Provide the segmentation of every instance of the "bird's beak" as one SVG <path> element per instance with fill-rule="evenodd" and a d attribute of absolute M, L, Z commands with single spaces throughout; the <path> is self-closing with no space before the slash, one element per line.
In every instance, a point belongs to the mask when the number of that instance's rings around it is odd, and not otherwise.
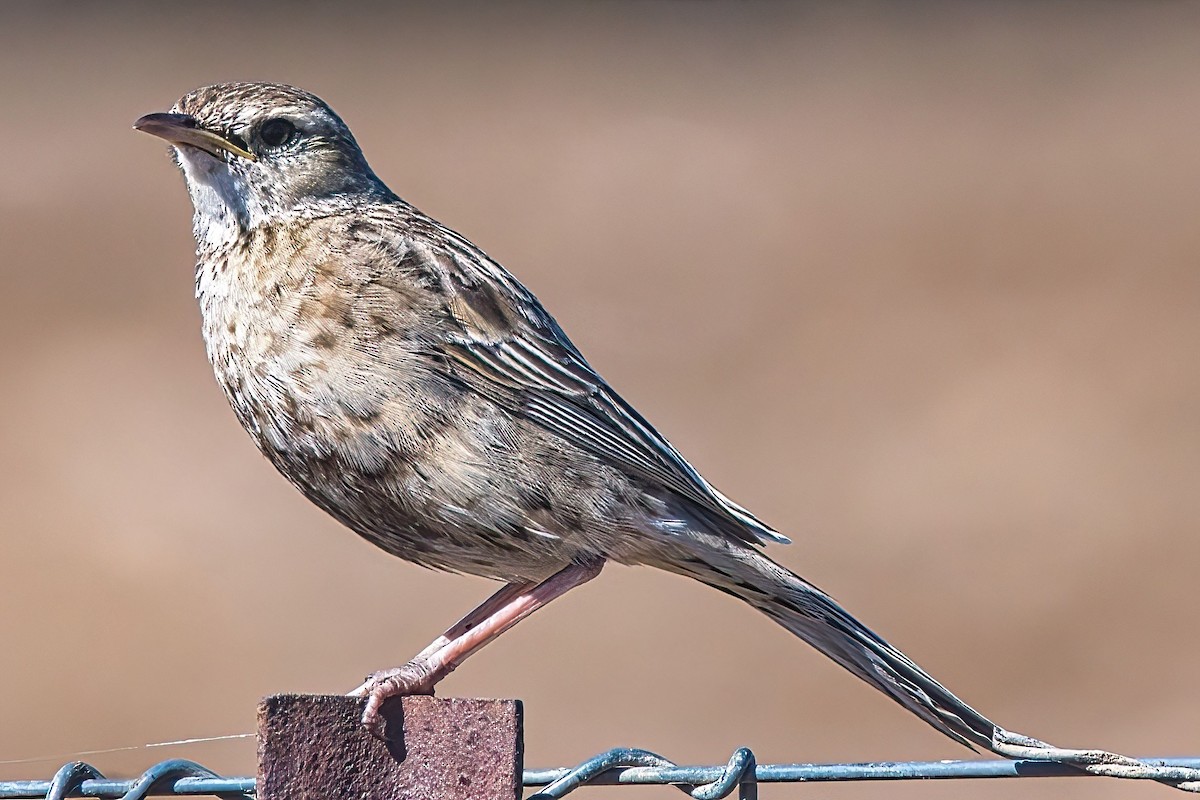
<path fill-rule="evenodd" d="M 139 118 L 134 124 L 134 129 L 159 137 L 173 144 L 189 145 L 205 151 L 214 156 L 218 156 L 221 150 L 252 161 L 257 160 L 255 155 L 222 135 L 204 128 L 191 115 L 172 113 L 152 113 Z"/>

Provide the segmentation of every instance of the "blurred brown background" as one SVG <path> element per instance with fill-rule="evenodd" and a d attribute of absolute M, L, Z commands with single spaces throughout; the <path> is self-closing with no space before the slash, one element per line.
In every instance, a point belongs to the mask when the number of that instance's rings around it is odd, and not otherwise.
<path fill-rule="evenodd" d="M 1200 5 L 1179 3 L 783 5 L 660 2 L 338 10 L 325 4 L 78 7 L 0 11 L 0 375 L 0 760 L 253 730 L 256 700 L 267 693 L 346 691 L 370 670 L 400 663 L 494 588 L 481 580 L 429 573 L 384 556 L 311 507 L 260 458 L 225 406 L 204 357 L 192 294 L 191 206 L 162 145 L 129 126 L 197 85 L 234 78 L 290 81 L 323 95 L 351 124 L 377 172 L 401 195 L 476 240 L 539 294 L 595 365 L 721 488 L 797 540 L 772 554 L 825 588 L 1001 725 L 1062 744 L 1149 754 L 1199 754 L 1196 621 L 1200 502 L 1200 227 Z M 716 763 L 748 744 L 763 762 L 955 758 L 969 755 L 744 606 L 680 578 L 616 567 L 493 645 L 443 684 L 443 694 L 524 698 L 529 766 L 569 765 L 613 745 L 646 746 L 684 763 Z M 1161 797 L 1165 789 L 1109 781 L 823 786 L 826 797 Z M 166 756 L 191 757 L 227 774 L 253 772 L 252 741 L 93 756 L 108 774 L 130 774 Z M 0 765 L 0 778 L 46 777 L 65 760 Z M 587 797 L 675 797 L 673 790 L 586 790 Z M 811 796 L 797 787 L 763 789 L 764 797 Z"/>

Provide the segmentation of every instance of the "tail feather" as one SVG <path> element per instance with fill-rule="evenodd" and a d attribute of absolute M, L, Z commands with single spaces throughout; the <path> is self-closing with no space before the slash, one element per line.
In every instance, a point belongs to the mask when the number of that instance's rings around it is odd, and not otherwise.
<path fill-rule="evenodd" d="M 824 592 L 757 551 L 731 545 L 717 552 L 707 550 L 702 557 L 671 565 L 671 569 L 694 578 L 751 604 L 783 627 L 792 632 L 950 738 L 974 749 L 976 745 L 991 751 L 996 725 L 957 697 L 895 647 L 863 625 Z"/>

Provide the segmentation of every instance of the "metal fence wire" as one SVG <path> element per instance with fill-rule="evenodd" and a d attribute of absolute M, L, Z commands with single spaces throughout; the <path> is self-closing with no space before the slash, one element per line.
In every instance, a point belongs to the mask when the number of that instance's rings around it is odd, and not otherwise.
<path fill-rule="evenodd" d="M 947 779 L 973 779 L 1103 776 L 1153 780 L 1186 790 L 1200 784 L 1200 757 L 1128 759 L 1144 769 L 1127 769 L 1125 774 L 1091 772 L 1081 765 L 1038 759 L 837 764 L 758 764 L 751 749 L 739 748 L 723 766 L 680 766 L 650 751 L 620 747 L 597 755 L 574 767 L 525 770 L 522 777 L 525 789 L 539 789 L 525 800 L 560 798 L 585 785 L 674 785 L 697 800 L 716 800 L 736 793 L 739 800 L 754 800 L 758 783 L 792 783 Z M 0 781 L 0 800 L 62 800 L 68 797 L 138 800 L 150 796 L 218 796 L 232 800 L 254 800 L 256 779 L 249 777 L 223 777 L 193 761 L 173 759 L 156 763 L 135 779 L 119 780 L 106 779 L 94 766 L 80 760 L 63 765 L 50 780 Z"/>

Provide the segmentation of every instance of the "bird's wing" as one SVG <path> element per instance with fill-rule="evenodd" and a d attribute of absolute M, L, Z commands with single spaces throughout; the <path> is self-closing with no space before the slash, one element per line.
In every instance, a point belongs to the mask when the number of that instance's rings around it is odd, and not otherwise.
<path fill-rule="evenodd" d="M 438 260 L 450 318 L 457 323 L 456 331 L 445 344 L 445 354 L 501 392 L 491 394 L 497 402 L 520 405 L 514 409 L 546 429 L 587 450 L 630 475 L 659 484 L 707 512 L 725 532 L 746 543 L 790 542 L 709 484 L 664 437 L 597 374 L 538 300 L 508 272 L 464 240 L 443 228 L 442 233 L 454 237 L 447 251 L 444 237 L 429 255 Z"/>

